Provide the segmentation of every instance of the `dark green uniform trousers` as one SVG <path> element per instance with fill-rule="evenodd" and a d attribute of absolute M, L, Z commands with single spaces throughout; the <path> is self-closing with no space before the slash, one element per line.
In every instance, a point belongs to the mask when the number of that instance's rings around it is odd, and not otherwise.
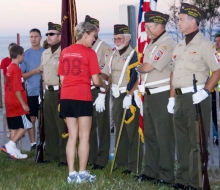
<path fill-rule="evenodd" d="M 45 140 L 46 144 L 45 149 L 45 160 L 62 162 L 66 162 L 66 145 L 68 138 L 63 139 L 61 135 L 65 132 L 66 125 L 63 119 L 59 117 L 58 106 L 58 91 L 51 91 L 47 90 L 45 91 L 43 107 L 44 115 L 44 120 Z"/>
<path fill-rule="evenodd" d="M 176 137 L 177 146 L 178 166 L 177 175 L 178 183 L 185 185 L 190 185 L 196 188 L 201 188 L 201 162 L 200 155 L 199 134 L 199 130 L 195 122 L 196 110 L 195 106 L 192 101 L 192 93 L 188 93 L 176 96 L 175 102 L 174 122 Z M 206 140 L 207 138 L 210 126 L 211 102 L 211 99 L 212 98 L 208 97 L 200 103 L 203 118 L 204 128 L 205 126 Z"/>
<path fill-rule="evenodd" d="M 91 127 L 90 138 L 90 147 L 88 163 L 100 165 L 100 166 L 104 167 L 107 165 L 109 157 L 110 143 L 110 126 L 109 105 L 109 91 L 108 91 L 105 98 L 105 109 L 102 113 L 101 111 L 100 113 L 96 111 L 95 106 L 93 106 L 92 129 Z M 93 104 L 97 98 L 100 91 L 100 89 L 99 88 L 94 88 L 92 90 Z M 98 140 L 97 137 L 97 131 L 98 133 Z"/>
<path fill-rule="evenodd" d="M 118 169 L 119 168 L 125 168 L 130 171 L 136 172 L 137 170 L 137 164 L 138 144 L 139 136 L 138 132 L 139 122 L 139 108 L 137 108 L 134 119 L 130 124 L 126 124 L 124 123 L 122 132 L 119 144 L 115 161 L 116 161 Z M 116 137 L 115 141 L 117 142 L 117 140 L 122 120 L 124 110 L 123 107 L 123 100 L 126 94 L 127 93 L 123 93 L 117 98 L 113 98 L 113 116 L 116 128 Z M 139 166 L 138 171 L 140 171 L 141 167 L 141 163 L 143 152 L 143 147 L 141 142 L 140 146 L 139 159 Z"/>
<path fill-rule="evenodd" d="M 144 128 L 145 150 L 145 154 L 144 158 L 145 162 L 143 173 L 144 174 L 150 177 L 163 180 L 169 183 L 174 180 L 174 170 L 175 148 L 175 141 L 173 121 L 173 115 L 167 112 L 167 108 L 168 100 L 170 91 L 162 92 L 150 95 L 144 95 L 144 108 L 143 112 L 144 122 Z"/>

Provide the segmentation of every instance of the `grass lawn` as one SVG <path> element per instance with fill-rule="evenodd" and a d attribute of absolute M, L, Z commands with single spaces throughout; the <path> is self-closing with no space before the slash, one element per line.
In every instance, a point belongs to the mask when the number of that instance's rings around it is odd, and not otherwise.
<path fill-rule="evenodd" d="M 121 189 L 126 190 L 163 190 L 174 189 L 169 187 L 163 186 L 158 186 L 153 184 L 153 182 L 138 182 L 134 180 L 133 175 L 122 175 L 120 170 L 113 171 L 112 175 L 109 174 L 111 163 L 110 161 L 108 165 L 105 169 L 101 170 L 94 171 L 90 170 L 92 174 L 97 174 L 97 179 L 95 182 L 91 183 L 88 182 L 83 184 L 67 184 L 66 180 L 68 173 L 68 167 L 57 167 L 57 163 L 47 164 L 48 165 L 41 164 L 37 164 L 33 161 L 34 159 L 34 153 L 28 151 L 29 158 L 25 160 L 9 160 L 6 154 L 0 152 L 0 190 L 64 190 L 68 190 L 72 189 L 81 190 L 117 190 Z M 217 171 L 218 179 L 211 180 L 212 189 L 220 190 L 220 184 L 219 175 Z"/>

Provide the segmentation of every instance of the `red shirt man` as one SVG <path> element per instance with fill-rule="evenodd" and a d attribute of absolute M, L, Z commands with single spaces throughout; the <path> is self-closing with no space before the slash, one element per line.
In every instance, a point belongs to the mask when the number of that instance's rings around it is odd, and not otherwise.
<path fill-rule="evenodd" d="M 11 62 L 12 60 L 8 57 L 4 58 L 3 58 L 1 62 L 0 69 L 3 69 L 4 76 L 6 76 L 7 68 Z"/>
<path fill-rule="evenodd" d="M 6 76 L 7 68 L 12 61 L 12 59 L 8 57 L 4 57 L 6 58 L 3 58 L 0 65 L 0 69 L 3 69 L 4 76 Z M 16 45 L 16 43 L 10 43 L 8 47 L 8 52 L 12 46 Z"/>

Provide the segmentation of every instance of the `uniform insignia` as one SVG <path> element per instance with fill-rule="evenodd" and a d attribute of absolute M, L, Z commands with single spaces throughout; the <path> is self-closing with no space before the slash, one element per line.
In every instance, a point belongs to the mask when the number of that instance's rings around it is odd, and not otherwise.
<path fill-rule="evenodd" d="M 154 60 L 158 61 L 162 56 L 164 54 L 163 51 L 159 50 L 154 57 Z"/>
<path fill-rule="evenodd" d="M 128 57 L 122 59 L 124 60 L 121 61 L 126 62 L 127 58 Z"/>
<path fill-rule="evenodd" d="M 100 69 L 102 70 L 104 68 L 105 64 L 103 64 Z"/>
<path fill-rule="evenodd" d="M 108 56 L 108 54 L 105 54 L 105 62 Z"/>
<path fill-rule="evenodd" d="M 174 55 L 172 59 L 173 62 L 175 62 L 177 58 L 177 55 Z"/>
<path fill-rule="evenodd" d="M 217 62 L 218 63 L 220 63 L 220 53 L 216 52 L 215 51 L 214 55 Z"/>
<path fill-rule="evenodd" d="M 165 51 L 167 48 L 166 46 L 162 46 L 162 47 Z"/>
<path fill-rule="evenodd" d="M 54 58 L 53 64 L 56 65 L 59 63 L 59 58 Z"/>

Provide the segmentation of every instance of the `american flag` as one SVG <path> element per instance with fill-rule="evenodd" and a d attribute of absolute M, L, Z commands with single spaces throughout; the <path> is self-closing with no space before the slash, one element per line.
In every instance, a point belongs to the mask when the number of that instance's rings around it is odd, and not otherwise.
<path fill-rule="evenodd" d="M 147 36 L 144 26 L 145 25 L 144 18 L 144 13 L 147 12 L 152 11 L 156 9 L 156 6 L 157 0 L 140 0 L 139 12 L 138 19 L 138 25 L 137 38 L 137 42 L 138 46 L 137 46 L 139 61 L 140 59 L 140 63 L 143 63 L 144 51 L 148 44 L 149 44 L 150 40 Z M 142 99 L 142 103 L 140 107 L 140 113 L 139 124 L 139 128 L 138 130 L 141 137 L 141 141 L 144 142 L 144 133 L 143 114 L 143 106 L 144 96 L 142 96 L 141 99 Z"/>

